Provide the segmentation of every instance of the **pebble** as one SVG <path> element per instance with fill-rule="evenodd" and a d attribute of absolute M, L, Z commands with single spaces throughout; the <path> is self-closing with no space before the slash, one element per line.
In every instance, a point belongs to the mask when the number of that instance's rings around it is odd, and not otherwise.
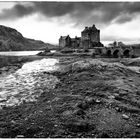
<path fill-rule="evenodd" d="M 16 123 L 13 119 L 11 122 L 12 123 L 14 123 L 12 124 Z"/>
<path fill-rule="evenodd" d="M 122 110 L 122 109 L 118 107 L 114 108 L 119 112 L 123 111 Z"/>
<path fill-rule="evenodd" d="M 24 138 L 24 135 L 17 135 L 16 138 Z"/>
<path fill-rule="evenodd" d="M 54 125 L 54 127 L 57 127 L 59 125 Z"/>
<path fill-rule="evenodd" d="M 111 96 L 113 95 L 107 97 L 110 99 L 115 99 L 115 96 Z"/>
<path fill-rule="evenodd" d="M 128 116 L 124 114 L 121 116 L 125 119 L 129 119 L 129 116 Z"/>
<path fill-rule="evenodd" d="M 102 102 L 98 99 L 94 102 L 98 103 Z"/>
<path fill-rule="evenodd" d="M 86 97 L 86 99 L 85 99 L 87 103 L 92 103 L 94 100 L 94 98 L 90 97 Z"/>
<path fill-rule="evenodd" d="M 140 127 L 140 124 L 139 123 L 135 125 L 138 127 Z"/>

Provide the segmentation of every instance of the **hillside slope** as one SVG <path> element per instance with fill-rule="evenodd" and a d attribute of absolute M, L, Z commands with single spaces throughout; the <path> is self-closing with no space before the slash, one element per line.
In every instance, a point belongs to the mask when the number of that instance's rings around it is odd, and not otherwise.
<path fill-rule="evenodd" d="M 49 44 L 50 43 L 45 43 L 42 41 L 31 39 L 30 39 L 23 37 L 23 35 L 16 30 L 12 28 L 1 25 L 0 26 L 0 51 L 15 51 L 32 50 L 43 50 L 47 48 L 52 49 L 57 48 L 57 46 Z"/>

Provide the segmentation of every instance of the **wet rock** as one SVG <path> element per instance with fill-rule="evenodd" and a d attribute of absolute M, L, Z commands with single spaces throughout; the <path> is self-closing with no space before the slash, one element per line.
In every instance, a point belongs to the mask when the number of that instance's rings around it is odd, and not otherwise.
<path fill-rule="evenodd" d="M 122 109 L 118 107 L 114 108 L 117 110 L 115 111 L 121 112 L 122 110 Z"/>
<path fill-rule="evenodd" d="M 101 100 L 100 99 L 96 99 L 95 102 L 97 103 L 101 103 Z"/>
<path fill-rule="evenodd" d="M 123 119 L 129 119 L 129 116 L 128 116 L 124 114 L 122 115 Z"/>
<path fill-rule="evenodd" d="M 138 127 L 140 127 L 140 124 L 139 123 L 135 125 Z"/>
<path fill-rule="evenodd" d="M 54 127 L 58 127 L 57 123 L 56 125 L 55 123 Z"/>
<path fill-rule="evenodd" d="M 109 99 L 115 99 L 115 96 L 109 95 L 111 96 L 108 96 Z"/>

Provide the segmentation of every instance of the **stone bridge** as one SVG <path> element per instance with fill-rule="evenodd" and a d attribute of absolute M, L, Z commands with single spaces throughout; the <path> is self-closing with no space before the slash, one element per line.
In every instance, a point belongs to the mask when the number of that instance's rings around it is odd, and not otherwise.
<path fill-rule="evenodd" d="M 97 48 L 96 47 L 95 52 L 100 55 L 104 55 L 108 57 L 112 57 L 116 58 L 121 57 L 133 57 L 134 55 L 134 51 L 132 47 L 128 46 L 125 46 L 121 47 L 109 47 Z"/>

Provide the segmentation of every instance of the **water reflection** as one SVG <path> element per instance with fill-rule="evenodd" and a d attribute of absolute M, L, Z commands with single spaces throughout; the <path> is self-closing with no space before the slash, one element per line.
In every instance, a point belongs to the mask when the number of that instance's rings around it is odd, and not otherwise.
<path fill-rule="evenodd" d="M 32 61 L 34 62 L 29 62 L 23 65 L 23 67 L 15 72 L 14 74 L 11 74 L 7 76 L 0 77 L 0 106 L 7 105 L 5 106 L 9 106 L 18 105 L 24 101 L 35 101 L 40 94 L 44 91 L 46 91 L 50 89 L 53 89 L 59 80 L 58 81 L 57 77 L 47 74 L 46 74 L 43 72 L 50 71 L 54 71 L 58 69 L 58 65 L 55 65 L 59 62 L 58 61 L 57 59 L 41 59 L 43 60 Z"/>
<path fill-rule="evenodd" d="M 35 55 L 39 53 L 40 52 L 42 51 L 9 51 L 11 52 L 5 51 L 7 52 L 0 52 L 0 55 L 5 56 L 22 56 Z"/>

